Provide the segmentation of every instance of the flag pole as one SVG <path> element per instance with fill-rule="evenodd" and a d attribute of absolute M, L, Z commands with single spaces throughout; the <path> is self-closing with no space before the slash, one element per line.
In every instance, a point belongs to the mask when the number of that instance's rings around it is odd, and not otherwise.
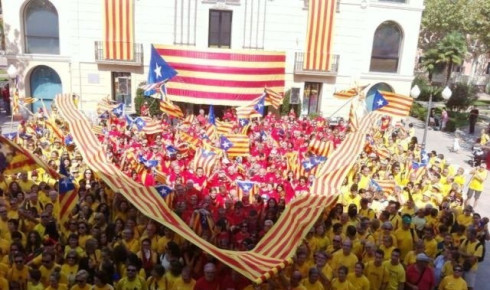
<path fill-rule="evenodd" d="M 347 105 L 348 105 L 354 100 L 355 96 L 353 97 L 348 100 L 344 104 L 328 117 L 329 118 L 331 118 L 341 110 Z"/>

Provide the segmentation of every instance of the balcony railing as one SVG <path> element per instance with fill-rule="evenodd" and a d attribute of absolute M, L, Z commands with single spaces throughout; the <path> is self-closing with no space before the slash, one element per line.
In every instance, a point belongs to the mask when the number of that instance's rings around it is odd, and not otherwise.
<path fill-rule="evenodd" d="M 330 68 L 327 68 L 327 70 L 320 70 L 304 69 L 304 63 L 306 55 L 306 53 L 302 52 L 296 52 L 295 56 L 295 60 L 294 73 L 300 75 L 308 75 L 329 76 L 333 76 L 337 75 L 338 71 L 339 59 L 339 55 L 331 55 L 331 59 Z"/>
<path fill-rule="evenodd" d="M 230 5 L 239 5 L 241 4 L 241 0 L 202 0 L 202 3 L 209 4 L 213 4 Z"/>
<path fill-rule="evenodd" d="M 112 56 L 104 51 L 106 42 L 102 41 L 95 41 L 95 62 L 103 64 L 111 64 L 128 65 L 139 66 L 143 65 L 143 45 L 139 43 L 135 43 L 129 44 L 129 46 L 125 43 L 110 42 L 108 46 L 115 46 L 120 45 L 119 47 L 120 51 L 124 51 L 130 55 L 125 55 L 122 53 L 118 56 L 115 54 Z"/>

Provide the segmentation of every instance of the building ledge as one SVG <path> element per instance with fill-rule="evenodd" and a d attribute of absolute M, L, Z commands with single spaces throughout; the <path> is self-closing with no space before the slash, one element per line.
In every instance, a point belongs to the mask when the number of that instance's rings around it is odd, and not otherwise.
<path fill-rule="evenodd" d="M 297 52 L 295 53 L 294 74 L 296 75 L 309 76 L 337 76 L 338 72 L 339 59 L 339 55 L 331 55 L 332 61 L 330 68 L 327 70 L 314 70 L 304 69 L 304 63 L 305 55 L 306 53 L 301 52 Z"/>

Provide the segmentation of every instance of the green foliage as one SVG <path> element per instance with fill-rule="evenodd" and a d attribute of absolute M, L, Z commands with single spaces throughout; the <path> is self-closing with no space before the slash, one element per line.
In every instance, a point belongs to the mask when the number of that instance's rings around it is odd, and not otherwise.
<path fill-rule="evenodd" d="M 289 113 L 291 108 L 293 108 L 296 114 L 296 116 L 300 116 L 301 112 L 301 102 L 298 104 L 290 104 L 291 90 L 287 90 L 284 94 L 284 98 L 283 103 L 280 108 L 280 114 L 283 115 L 288 115 Z"/>
<path fill-rule="evenodd" d="M 447 123 L 445 129 L 445 131 L 450 132 L 455 132 L 456 130 L 456 123 L 454 119 L 450 118 Z"/>
<path fill-rule="evenodd" d="M 411 109 L 410 113 L 410 117 L 411 116 L 420 120 L 425 120 L 427 113 L 427 109 L 418 103 L 416 102 L 414 102 Z"/>
<path fill-rule="evenodd" d="M 475 102 L 477 98 L 475 94 L 475 88 L 471 85 L 464 83 L 457 83 L 452 90 L 452 94 L 451 98 L 447 101 L 446 106 L 452 111 L 462 111 L 467 109 L 471 104 Z"/>
<path fill-rule="evenodd" d="M 138 115 L 140 115 L 140 109 L 143 104 L 145 100 L 147 100 L 150 106 L 150 113 L 152 116 L 156 115 L 161 114 L 159 101 L 157 99 L 153 98 L 145 97 L 144 94 L 144 90 L 140 88 L 138 88 L 136 92 L 136 96 L 134 100 L 135 110 Z"/>

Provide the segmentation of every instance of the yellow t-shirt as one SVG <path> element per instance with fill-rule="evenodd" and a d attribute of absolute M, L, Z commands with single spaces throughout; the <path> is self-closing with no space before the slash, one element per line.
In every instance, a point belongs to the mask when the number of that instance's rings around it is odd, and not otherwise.
<path fill-rule="evenodd" d="M 400 228 L 396 230 L 394 234 L 396 238 L 397 243 L 397 247 L 401 250 L 401 259 L 403 260 L 408 253 L 410 251 L 413 249 L 414 241 L 416 238 L 416 234 L 414 230 L 412 229 L 405 230 L 402 228 Z"/>
<path fill-rule="evenodd" d="M 358 260 L 357 256 L 352 253 L 351 252 L 348 256 L 344 255 L 343 250 L 336 251 L 333 255 L 331 262 L 332 270 L 336 273 L 338 272 L 337 271 L 340 266 L 344 266 L 348 268 L 349 273 L 354 271 L 355 265 L 358 261 Z"/>
<path fill-rule="evenodd" d="M 304 287 L 308 290 L 323 290 L 325 289 L 319 280 L 318 280 L 314 283 L 310 283 L 309 279 L 305 278 L 307 279 L 303 279 L 303 283 L 302 283 Z"/>
<path fill-rule="evenodd" d="M 354 273 L 349 273 L 347 279 L 354 287 L 355 289 L 362 290 L 369 290 L 370 288 L 370 283 L 368 279 L 363 275 L 359 277 Z"/>
<path fill-rule="evenodd" d="M 15 267 L 15 266 L 9 269 L 7 273 L 6 278 L 10 281 L 17 281 L 20 285 L 24 286 L 27 285 L 29 274 L 28 267 L 24 265 L 24 267 L 20 270 Z"/>
<path fill-rule="evenodd" d="M 178 290 L 193 290 L 196 283 L 196 282 L 193 278 L 189 283 L 185 283 L 183 279 L 180 277 L 174 281 L 173 289 Z"/>
<path fill-rule="evenodd" d="M 484 169 L 477 169 L 473 177 L 470 182 L 469 186 L 469 190 L 470 189 L 478 191 L 483 191 L 483 184 L 485 180 L 487 177 L 487 171 L 484 167 Z"/>
<path fill-rule="evenodd" d="M 149 289 L 168 289 L 166 286 L 165 279 L 162 277 L 161 279 L 157 280 L 153 277 L 149 277 L 146 282 L 147 282 L 148 288 Z"/>
<path fill-rule="evenodd" d="M 398 290 L 400 284 L 404 284 L 406 278 L 405 274 L 405 270 L 401 264 L 393 265 L 390 260 L 383 263 L 383 264 L 385 268 L 388 272 L 389 273 L 388 284 L 386 289 L 389 290 Z"/>
<path fill-rule="evenodd" d="M 115 288 L 117 290 L 122 290 L 137 289 L 146 290 L 147 286 L 146 281 L 141 278 L 137 276 L 133 281 L 131 281 L 126 277 L 122 278 L 117 284 Z"/>
<path fill-rule="evenodd" d="M 341 282 L 338 278 L 334 278 L 331 283 L 332 289 L 337 290 L 352 290 L 356 289 L 352 284 L 352 283 L 347 280 L 346 280 L 343 282 Z"/>
<path fill-rule="evenodd" d="M 35 286 L 32 282 L 28 282 L 27 289 L 30 290 L 41 290 L 45 289 L 44 285 L 41 283 L 40 282 L 36 285 Z"/>
<path fill-rule="evenodd" d="M 481 258 L 483 254 L 483 245 L 477 240 L 476 239 L 474 243 L 468 240 L 464 240 L 466 241 L 463 241 L 460 247 L 460 250 L 465 253 L 476 257 Z M 471 271 L 475 273 L 478 269 L 478 261 L 472 266 Z"/>
<path fill-rule="evenodd" d="M 388 283 L 389 275 L 389 273 L 387 269 L 381 264 L 380 266 L 376 266 L 373 260 L 372 262 L 368 262 L 365 267 L 364 273 L 366 277 L 370 283 L 371 289 L 381 289 L 382 284 Z"/>
<path fill-rule="evenodd" d="M 466 290 L 468 289 L 466 281 L 461 277 L 457 278 L 456 278 L 452 275 L 443 278 L 438 288 L 440 290 Z"/>
<path fill-rule="evenodd" d="M 81 287 L 77 284 L 76 284 L 69 289 L 71 290 L 91 290 L 93 286 L 89 284 L 85 284 L 85 286 L 83 287 Z"/>
<path fill-rule="evenodd" d="M 436 257 L 437 251 L 437 242 L 435 238 L 434 238 L 429 241 L 425 239 L 423 240 L 424 242 L 425 248 L 425 252 L 429 257 L 433 259 Z"/>

